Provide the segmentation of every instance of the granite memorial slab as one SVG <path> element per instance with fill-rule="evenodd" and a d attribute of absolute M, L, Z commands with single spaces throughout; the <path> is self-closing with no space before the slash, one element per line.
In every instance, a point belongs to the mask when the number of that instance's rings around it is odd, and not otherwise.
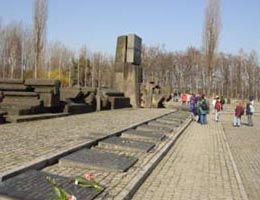
<path fill-rule="evenodd" d="M 147 152 L 151 150 L 155 145 L 154 143 L 147 142 L 143 142 L 129 139 L 125 138 L 115 137 L 111 137 L 109 138 L 108 138 L 99 142 L 98 147 L 112 149 L 119 150 L 123 150 L 137 152 Z"/>
<path fill-rule="evenodd" d="M 122 133 L 123 138 L 124 137 L 142 140 L 142 139 L 147 140 L 158 141 L 162 141 L 166 136 L 163 134 L 151 132 L 138 130 L 132 129 L 130 129 Z"/>
<path fill-rule="evenodd" d="M 74 184 L 74 180 L 72 179 L 55 175 L 44 172 L 33 170 L 29 170 L 29 171 L 9 179 L 5 181 L 0 184 L 0 198 L 2 194 L 8 197 L 17 199 L 22 200 L 51 200 L 55 194 L 53 190 L 52 185 L 47 181 L 46 177 L 50 177 L 56 180 L 57 185 L 65 190 L 70 194 L 76 196 L 77 200 L 87 200 L 85 199 L 91 200 L 95 198 L 100 192 L 99 192 L 92 188 L 84 188 Z"/>
<path fill-rule="evenodd" d="M 156 121 L 167 124 L 171 125 L 182 124 L 183 122 L 183 121 L 179 119 L 169 120 L 161 118 L 160 119 L 156 119 Z"/>
<path fill-rule="evenodd" d="M 78 151 L 67 156 L 59 160 L 59 164 L 65 166 L 70 166 L 82 168 L 91 168 L 100 170 L 125 172 L 126 171 L 137 162 L 138 159 L 134 157 L 130 156 L 119 155 L 114 153 L 104 152 L 98 150 L 92 149 L 83 149 L 79 151 Z"/>
<path fill-rule="evenodd" d="M 170 128 L 170 129 L 174 129 L 175 127 L 179 127 L 180 125 L 180 123 L 173 124 L 169 124 L 161 122 L 156 121 L 152 121 L 147 124 L 149 125 L 156 126 Z"/>
<path fill-rule="evenodd" d="M 169 116 L 160 118 L 162 119 L 172 121 L 183 121 L 186 119 L 177 115 L 174 116 Z"/>
<path fill-rule="evenodd" d="M 136 129 L 138 130 L 151 131 L 156 132 L 154 131 L 159 132 L 160 132 L 160 131 L 164 133 L 170 132 L 174 129 L 172 128 L 165 127 L 159 126 L 157 126 L 145 124 L 145 125 L 138 126 Z"/>

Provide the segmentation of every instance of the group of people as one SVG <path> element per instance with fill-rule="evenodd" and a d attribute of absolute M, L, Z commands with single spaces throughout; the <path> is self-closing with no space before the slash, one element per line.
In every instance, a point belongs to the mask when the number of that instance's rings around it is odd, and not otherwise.
<path fill-rule="evenodd" d="M 241 125 L 241 119 L 245 112 L 246 114 L 248 123 L 248 126 L 253 126 L 253 115 L 255 111 L 254 107 L 254 103 L 253 99 L 249 99 L 249 100 L 246 104 L 241 101 L 237 101 L 236 103 L 235 112 L 234 121 L 233 123 L 234 127 L 240 127 Z"/>
<path fill-rule="evenodd" d="M 192 94 L 190 98 L 190 101 L 188 102 L 190 111 L 192 112 L 194 119 L 195 120 L 201 124 L 203 124 L 201 125 L 207 124 L 207 114 L 209 114 L 209 103 L 205 96 L 206 95 L 198 95 Z"/>
<path fill-rule="evenodd" d="M 193 116 L 194 120 L 195 120 L 202 125 L 207 124 L 207 115 L 208 115 L 210 111 L 209 100 L 204 96 L 206 95 L 199 95 L 191 94 L 193 95 L 186 94 L 182 94 L 181 97 L 181 103 L 183 104 L 187 104 Z M 241 119 L 244 114 L 247 116 L 248 126 L 253 126 L 253 115 L 255 111 L 253 97 L 249 97 L 249 102 L 245 103 L 241 101 L 237 101 L 236 104 L 234 111 L 234 119 L 233 123 L 234 127 L 240 127 L 241 125 Z M 214 121 L 219 122 L 220 113 L 224 108 L 225 100 L 223 96 L 219 97 L 220 96 L 216 96 L 212 101 L 212 110 L 214 114 Z"/>

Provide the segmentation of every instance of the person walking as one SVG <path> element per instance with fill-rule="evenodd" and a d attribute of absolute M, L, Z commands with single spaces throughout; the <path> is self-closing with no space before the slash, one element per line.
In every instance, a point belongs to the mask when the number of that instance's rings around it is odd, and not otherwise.
<path fill-rule="evenodd" d="M 224 107 L 225 101 L 225 100 L 223 96 L 221 96 L 220 102 L 221 106 L 221 110 L 222 112 Z"/>
<path fill-rule="evenodd" d="M 212 113 L 213 114 L 215 114 L 215 106 L 217 99 L 215 98 L 217 97 L 213 98 L 212 103 L 212 108 L 213 106 Z"/>
<path fill-rule="evenodd" d="M 246 113 L 248 121 L 248 126 L 253 126 L 253 114 L 255 111 L 253 105 L 253 103 L 252 102 L 248 102 L 246 106 Z"/>
<path fill-rule="evenodd" d="M 200 121 L 201 125 L 207 124 L 207 115 L 209 112 L 209 103 L 207 99 L 206 99 L 204 94 L 203 96 L 202 94 L 201 99 L 198 104 L 198 107 L 200 115 Z"/>
<path fill-rule="evenodd" d="M 240 127 L 241 125 L 241 117 L 244 113 L 244 109 L 241 102 L 237 102 L 236 105 L 235 110 L 234 123 L 234 127 Z"/>
<path fill-rule="evenodd" d="M 215 114 L 215 121 L 218 122 L 219 121 L 219 117 L 221 109 L 221 103 L 219 97 L 216 97 L 216 102 L 214 106 Z"/>
<path fill-rule="evenodd" d="M 181 97 L 181 100 L 182 104 L 186 104 L 187 102 L 187 94 L 185 93 L 183 93 Z"/>

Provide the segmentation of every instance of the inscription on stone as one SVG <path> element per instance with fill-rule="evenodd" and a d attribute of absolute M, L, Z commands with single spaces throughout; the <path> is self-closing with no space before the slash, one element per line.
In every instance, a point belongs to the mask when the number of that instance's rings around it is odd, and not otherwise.
<path fill-rule="evenodd" d="M 173 128 L 169 128 L 160 126 L 157 126 L 145 124 L 145 125 L 138 126 L 137 129 L 138 130 L 150 131 L 154 131 L 159 132 L 159 131 L 163 132 L 167 133 L 165 132 L 170 132 L 174 129 Z"/>
<path fill-rule="evenodd" d="M 119 36 L 117 40 L 116 55 L 115 61 L 119 63 L 124 63 L 126 62 L 126 58 L 127 44 L 127 36 Z M 117 72 L 121 72 L 123 71 L 118 71 L 117 69 Z"/>
<path fill-rule="evenodd" d="M 0 195 L 5 195 L 9 197 L 14 198 L 21 200 L 50 200 L 54 196 L 54 192 L 52 187 L 48 181 L 47 181 L 46 177 L 51 177 L 55 179 L 57 184 L 62 188 L 66 190 L 68 193 L 73 195 L 77 197 L 77 200 L 85 200 L 87 199 L 92 200 L 100 193 L 95 190 L 91 188 L 83 188 L 74 184 L 74 180 L 67 178 L 35 170 L 30 170 L 13 178 L 7 180 L 0 184 Z"/>
<path fill-rule="evenodd" d="M 113 153 L 104 152 L 93 149 L 85 149 L 78 151 L 67 156 L 61 159 L 60 158 L 59 164 L 66 166 L 71 166 L 83 168 L 91 168 L 103 170 L 124 172 L 126 171 L 137 162 L 138 159 L 134 157 L 120 155 Z"/>
<path fill-rule="evenodd" d="M 179 119 L 169 120 L 170 119 L 159 118 L 161 119 L 156 119 L 156 121 L 167 124 L 172 125 L 180 124 L 184 122 L 183 121 Z"/>
<path fill-rule="evenodd" d="M 156 121 L 152 121 L 147 124 L 149 125 L 156 126 L 169 128 L 172 129 L 175 127 L 179 127 L 180 125 L 181 124 L 177 123 L 173 125 L 174 124 L 169 124 L 161 122 Z"/>
<path fill-rule="evenodd" d="M 127 63 L 135 64 L 136 65 L 140 65 L 141 63 L 141 53 L 142 39 L 136 35 L 134 34 L 129 34 L 127 37 L 127 55 L 126 59 Z"/>
<path fill-rule="evenodd" d="M 98 146 L 102 148 L 114 149 L 119 150 L 133 151 L 138 152 L 147 152 L 152 149 L 155 145 L 154 143 L 146 142 L 141 142 L 125 138 L 113 137 L 106 139 L 99 142 Z"/>
<path fill-rule="evenodd" d="M 138 139 L 143 140 L 141 139 L 148 140 L 159 141 L 163 140 L 166 136 L 163 134 L 151 132 L 143 131 L 139 130 L 132 129 L 128 130 L 127 131 L 122 133 L 122 136 L 125 137 L 136 139 Z"/>

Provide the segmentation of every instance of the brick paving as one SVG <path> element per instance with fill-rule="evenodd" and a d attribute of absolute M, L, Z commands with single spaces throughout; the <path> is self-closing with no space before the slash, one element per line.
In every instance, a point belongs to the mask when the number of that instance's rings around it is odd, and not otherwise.
<path fill-rule="evenodd" d="M 133 197 L 133 200 L 141 200 L 145 199 L 154 200 L 168 200 L 172 199 L 181 200 L 238 200 L 242 199 L 243 191 L 241 191 L 241 185 L 238 184 L 236 173 L 228 146 L 225 141 L 225 137 L 221 123 L 216 123 L 209 119 L 209 125 L 202 126 L 194 122 L 189 126 L 175 145 L 168 153 L 158 165 Z"/>
<path fill-rule="evenodd" d="M 259 123 L 260 119 L 260 115 L 256 114 L 258 115 L 254 115 L 254 127 L 249 127 L 243 124 L 247 122 L 246 116 L 243 116 L 242 121 L 242 127 L 238 128 L 232 126 L 233 115 L 225 115 L 221 116 L 226 136 L 228 142 L 233 156 L 246 191 L 249 200 L 255 200 L 260 199 L 260 145 L 260 125 Z"/>
<path fill-rule="evenodd" d="M 92 141 L 99 137 L 103 137 L 110 134 L 113 132 L 118 131 L 133 124 L 142 122 L 149 119 L 160 116 L 167 113 L 172 112 L 172 110 L 162 109 L 124 109 L 120 110 L 106 111 L 72 116 L 61 118 L 39 121 L 29 122 L 18 124 L 8 124 L 0 126 L 0 161 L 1 159 L 0 168 L 0 173 L 13 169 L 37 158 L 45 156 L 48 156 L 87 141 Z"/>

